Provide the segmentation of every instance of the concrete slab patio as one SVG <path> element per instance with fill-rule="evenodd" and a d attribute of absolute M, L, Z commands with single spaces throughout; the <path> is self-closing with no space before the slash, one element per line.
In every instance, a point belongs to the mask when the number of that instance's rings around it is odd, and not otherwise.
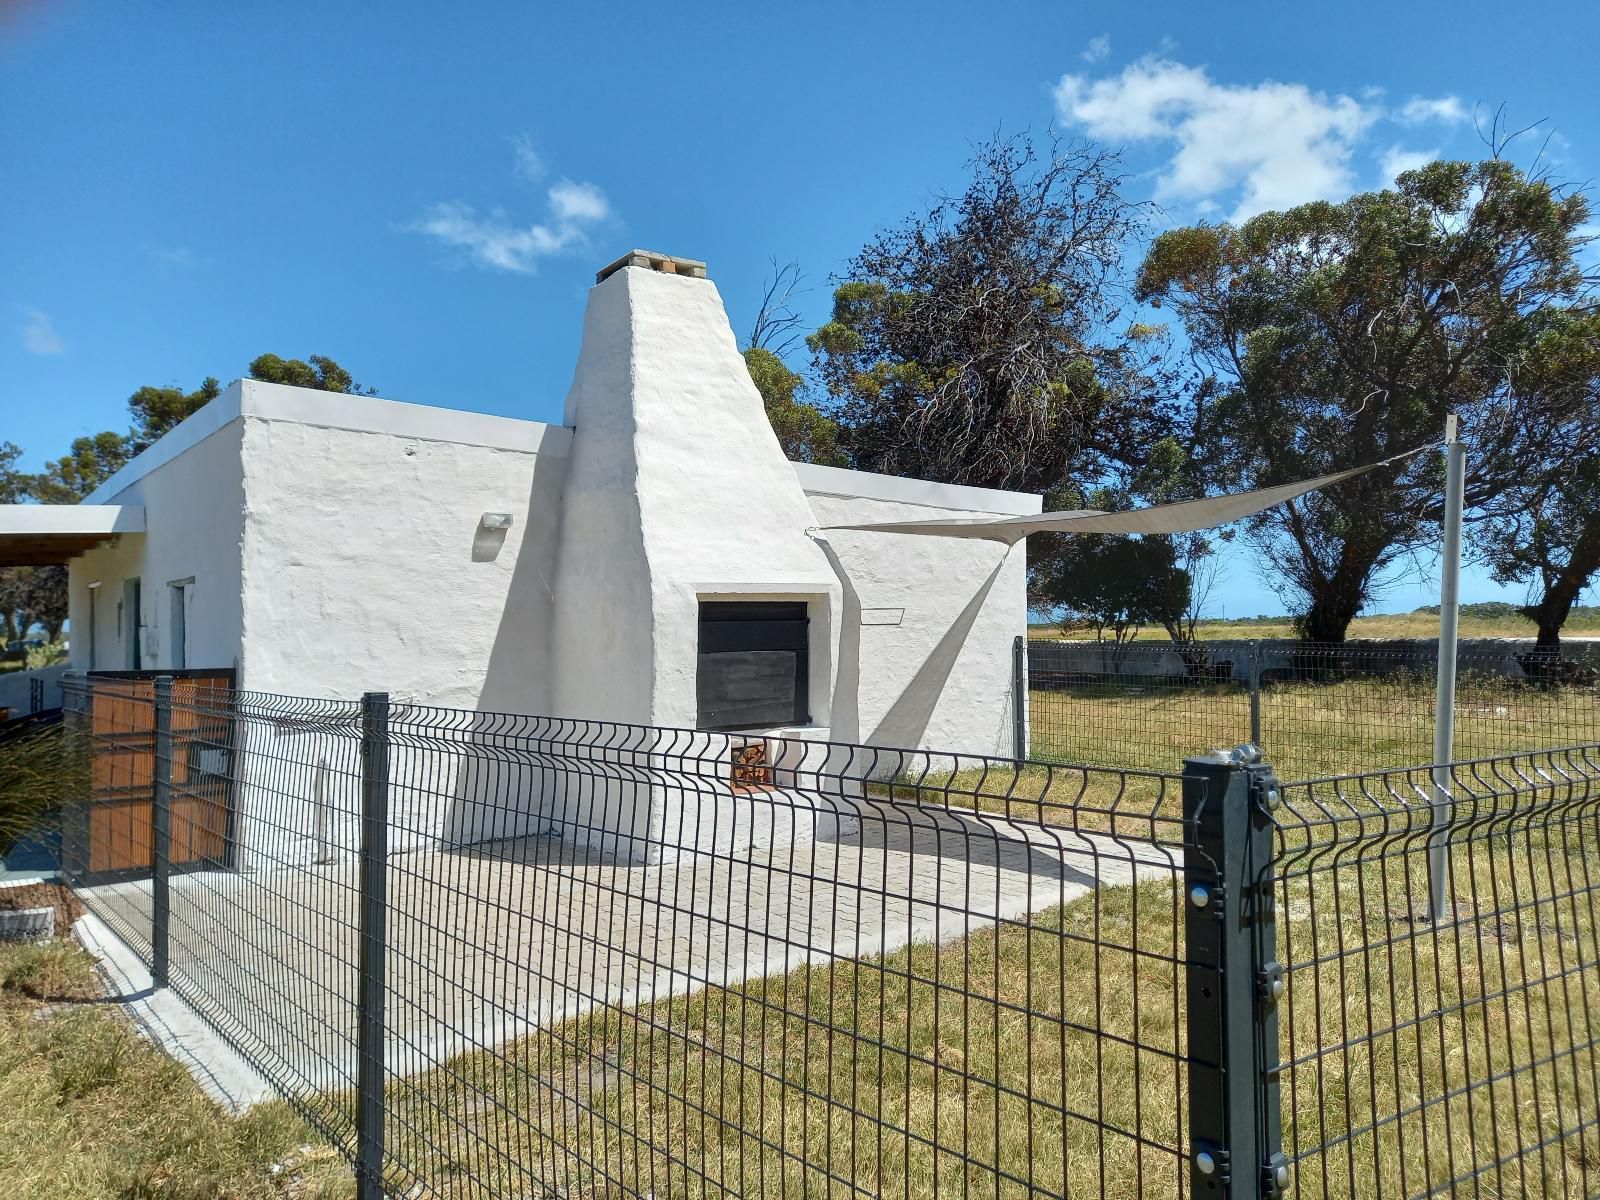
<path fill-rule="evenodd" d="M 389 858 L 387 1056 L 391 1075 L 421 1072 L 467 1050 L 491 1048 L 601 1005 L 631 1006 L 713 985 L 729 985 L 814 964 L 891 952 L 913 942 L 943 941 L 1071 901 L 1095 886 L 1174 876 L 1182 866 L 1176 848 L 1076 833 L 942 808 L 875 810 L 868 803 L 858 832 L 835 840 L 799 840 L 734 856 L 699 854 L 656 865 L 612 860 L 557 838 L 526 838 L 456 850 L 400 853 Z M 355 1079 L 358 863 L 347 855 L 332 863 L 239 873 L 209 871 L 181 875 L 172 882 L 171 960 L 175 990 L 280 1087 L 310 1093 L 352 1087 Z M 150 883 L 137 880 L 83 891 L 91 910 L 142 948 L 149 929 Z"/>

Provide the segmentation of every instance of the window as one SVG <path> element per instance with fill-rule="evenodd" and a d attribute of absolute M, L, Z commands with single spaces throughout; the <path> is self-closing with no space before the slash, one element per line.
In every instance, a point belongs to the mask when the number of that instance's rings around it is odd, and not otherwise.
<path fill-rule="evenodd" d="M 808 618 L 804 601 L 702 601 L 700 605 L 697 674 L 698 728 L 725 731 L 809 723 L 808 670 Z"/>

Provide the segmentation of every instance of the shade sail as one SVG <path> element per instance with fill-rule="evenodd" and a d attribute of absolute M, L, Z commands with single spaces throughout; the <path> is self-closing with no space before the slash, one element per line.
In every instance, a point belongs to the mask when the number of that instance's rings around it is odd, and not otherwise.
<path fill-rule="evenodd" d="M 1011 545 L 1032 533 L 1115 534 L 1169 534 L 1191 532 L 1231 523 L 1292 499 L 1420 453 L 1426 446 L 1370 464 L 1302 481 L 1247 492 L 1204 498 L 1122 512 L 1075 510 L 1005 518 L 956 518 L 945 520 L 847 524 L 821 527 L 820 531 L 849 530 L 992 540 Z"/>
<path fill-rule="evenodd" d="M 0 504 L 0 566 L 30 566 L 63 564 L 73 557 L 118 535 L 144 532 L 145 516 L 143 507 L 123 505 L 62 505 Z"/>

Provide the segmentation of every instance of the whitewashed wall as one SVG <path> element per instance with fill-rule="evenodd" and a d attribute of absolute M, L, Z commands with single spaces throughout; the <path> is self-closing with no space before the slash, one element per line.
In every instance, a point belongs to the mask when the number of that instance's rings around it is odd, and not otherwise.
<path fill-rule="evenodd" d="M 822 533 L 844 587 L 838 624 L 831 734 L 833 740 L 954 753 L 1008 756 L 1012 755 L 1012 650 L 1014 637 L 1026 631 L 1025 550 L 987 541 L 844 531 Z M 905 502 L 813 492 L 808 495 L 819 525 L 984 515 Z M 1015 497 L 1036 505 L 1037 497 Z"/>
<path fill-rule="evenodd" d="M 193 577 L 193 592 L 186 622 L 187 667 L 232 668 L 239 666 L 241 617 L 240 558 L 244 499 L 240 460 L 243 423 L 235 417 L 180 453 L 120 487 L 116 476 L 89 499 L 96 503 L 142 505 L 147 512 L 146 534 L 125 534 L 74 559 L 69 565 L 70 660 L 73 670 L 125 670 L 129 639 L 138 635 L 143 643 L 142 666 L 148 670 L 174 665 L 169 583 Z M 118 614 L 126 578 L 141 579 L 141 612 Z M 94 582 L 94 661 L 90 662 L 90 584 Z"/>
<path fill-rule="evenodd" d="M 30 671 L 11 671 L 0 675 L 0 709 L 9 709 L 13 718 L 27 714 L 30 710 L 33 680 L 39 680 L 44 686 L 44 708 L 60 708 L 63 702 L 61 683 L 62 676 L 71 668 L 67 665 L 58 665 Z"/>
<path fill-rule="evenodd" d="M 332 698 L 357 698 L 363 691 L 386 690 L 398 699 L 442 706 L 538 712 L 548 708 L 551 555 L 568 431 L 514 422 L 548 436 L 540 452 L 432 438 L 247 417 L 242 447 L 247 514 L 242 560 L 244 686 L 250 689 Z M 479 527 L 484 512 L 511 513 L 513 525 L 503 536 Z"/>

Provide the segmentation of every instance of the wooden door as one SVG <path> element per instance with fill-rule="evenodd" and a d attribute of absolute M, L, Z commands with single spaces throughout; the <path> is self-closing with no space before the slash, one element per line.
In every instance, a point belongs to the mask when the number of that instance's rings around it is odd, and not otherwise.
<path fill-rule="evenodd" d="M 90 794 L 83 848 L 77 857 L 90 875 L 147 873 L 153 865 L 153 799 L 155 755 L 154 672 L 91 673 L 91 697 L 87 723 L 91 746 Z M 194 670 L 173 674 L 171 794 L 173 819 L 170 858 L 173 867 L 226 864 L 230 831 L 231 721 L 225 696 L 233 682 L 233 672 Z"/>

